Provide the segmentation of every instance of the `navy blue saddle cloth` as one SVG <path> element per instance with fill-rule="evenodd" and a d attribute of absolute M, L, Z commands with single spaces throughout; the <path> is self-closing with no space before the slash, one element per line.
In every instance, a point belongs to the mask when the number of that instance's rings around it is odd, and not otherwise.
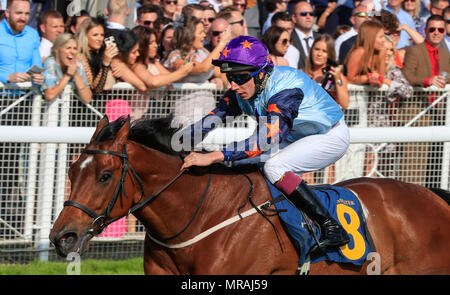
<path fill-rule="evenodd" d="M 346 188 L 328 185 L 311 186 L 319 199 L 329 211 L 331 216 L 335 218 L 343 227 L 348 233 L 351 239 L 348 244 L 339 248 L 329 249 L 324 253 L 321 251 L 316 251 L 310 255 L 310 263 L 317 263 L 325 260 L 340 263 L 351 263 L 355 265 L 362 265 L 366 260 L 368 254 L 375 250 L 370 236 L 365 224 L 365 220 L 362 207 L 356 195 L 351 191 Z M 311 249 L 316 243 L 315 239 L 309 232 L 304 215 L 290 202 L 286 199 L 280 191 L 266 179 L 269 187 L 277 210 L 281 211 L 279 215 L 284 224 L 284 228 L 291 238 L 300 256 L 299 261 L 299 266 L 303 265 Z M 314 231 L 320 240 L 321 233 L 319 227 L 313 222 Z"/>

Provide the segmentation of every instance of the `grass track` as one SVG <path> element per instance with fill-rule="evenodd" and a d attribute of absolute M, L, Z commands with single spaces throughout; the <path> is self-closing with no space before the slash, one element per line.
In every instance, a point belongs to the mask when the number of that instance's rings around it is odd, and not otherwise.
<path fill-rule="evenodd" d="M 133 259 L 116 261 L 110 260 L 95 260 L 91 259 L 81 261 L 81 275 L 143 275 L 143 258 L 135 258 Z M 36 261 L 25 265 L 0 265 L 0 275 L 66 275 L 69 263 L 59 262 L 45 262 Z"/>

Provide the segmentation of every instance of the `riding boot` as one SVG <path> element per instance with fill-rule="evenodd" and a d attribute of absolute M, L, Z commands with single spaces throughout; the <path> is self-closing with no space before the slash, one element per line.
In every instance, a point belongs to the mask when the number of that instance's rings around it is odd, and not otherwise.
<path fill-rule="evenodd" d="M 339 247 L 348 243 L 350 239 L 347 233 L 337 221 L 333 218 L 331 216 L 325 207 L 317 198 L 316 194 L 307 186 L 306 182 L 293 173 L 289 172 L 284 175 L 284 177 L 277 185 L 277 187 L 286 188 L 286 185 L 280 182 L 290 182 L 288 191 L 291 191 L 286 194 L 288 199 L 299 209 L 306 213 L 311 219 L 318 223 L 322 231 L 322 235 L 318 245 L 320 248 L 335 247 Z M 294 184 L 298 184 L 296 188 L 292 189 Z"/>

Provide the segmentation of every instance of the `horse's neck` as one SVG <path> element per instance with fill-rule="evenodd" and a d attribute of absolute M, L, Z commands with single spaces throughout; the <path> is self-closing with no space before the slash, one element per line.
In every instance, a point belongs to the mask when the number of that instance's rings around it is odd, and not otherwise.
<path fill-rule="evenodd" d="M 196 189 L 201 187 L 203 190 L 209 176 L 200 177 L 196 177 L 194 184 L 191 177 L 187 175 L 182 175 L 170 185 L 153 201 L 141 210 L 134 214 L 145 226 L 160 235 L 165 237 L 173 232 L 172 228 L 178 230 L 180 227 L 180 222 L 184 222 L 186 216 L 193 213 L 189 208 L 197 204 L 197 196 Z M 130 153 L 130 163 L 131 163 L 144 184 L 145 195 L 143 198 L 149 197 L 159 191 L 177 177 L 180 172 L 182 160 L 176 157 L 167 155 L 160 152 L 137 145 L 133 148 L 133 154 Z M 177 210 L 180 208 L 187 208 L 187 210 Z"/>

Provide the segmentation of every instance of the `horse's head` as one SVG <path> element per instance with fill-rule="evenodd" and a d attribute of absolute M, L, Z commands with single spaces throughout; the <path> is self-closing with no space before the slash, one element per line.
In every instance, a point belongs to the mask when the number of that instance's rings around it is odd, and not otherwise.
<path fill-rule="evenodd" d="M 55 246 L 58 254 L 65 257 L 71 252 L 84 253 L 91 238 L 101 233 L 108 224 L 117 219 L 127 215 L 127 210 L 131 207 L 134 191 L 129 187 L 134 185 L 127 176 L 130 167 L 128 163 L 128 156 L 125 148 L 130 128 L 130 118 L 125 122 L 111 139 L 104 141 L 100 141 L 96 138 L 111 125 L 105 116 L 99 123 L 90 142 L 77 160 L 71 166 L 69 170 L 69 178 L 71 182 L 71 191 L 69 199 L 64 203 L 64 207 L 54 224 L 50 236 L 50 240 Z"/>

